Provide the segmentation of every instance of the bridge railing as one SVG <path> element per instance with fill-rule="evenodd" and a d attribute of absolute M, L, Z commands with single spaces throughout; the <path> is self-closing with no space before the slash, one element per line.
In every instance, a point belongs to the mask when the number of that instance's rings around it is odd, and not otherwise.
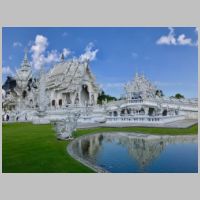
<path fill-rule="evenodd" d="M 186 118 L 182 115 L 177 115 L 179 116 L 119 116 L 113 117 L 115 116 L 110 116 L 106 118 L 107 123 L 119 122 L 121 123 L 126 122 L 124 123 L 130 122 L 135 123 L 133 122 L 138 123 L 162 123 L 173 122 L 173 121 L 185 119 Z"/>

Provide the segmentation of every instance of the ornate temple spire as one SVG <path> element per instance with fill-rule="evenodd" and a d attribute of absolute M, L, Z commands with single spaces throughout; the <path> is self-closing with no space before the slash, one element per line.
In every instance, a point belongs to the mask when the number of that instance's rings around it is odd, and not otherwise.
<path fill-rule="evenodd" d="M 24 55 L 24 59 L 23 59 L 21 67 L 26 68 L 26 67 L 30 67 L 30 65 L 28 59 L 28 50 L 26 47 L 24 50 L 25 54 Z"/>

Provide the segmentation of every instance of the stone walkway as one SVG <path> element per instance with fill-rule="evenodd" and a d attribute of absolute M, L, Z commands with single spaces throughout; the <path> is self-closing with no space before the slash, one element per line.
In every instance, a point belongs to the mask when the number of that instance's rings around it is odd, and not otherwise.
<path fill-rule="evenodd" d="M 142 123 L 109 123 L 78 123 L 78 128 L 83 129 L 91 128 L 102 127 L 133 127 L 137 126 L 142 127 L 155 127 L 172 128 L 186 128 L 198 123 L 198 120 L 196 119 L 183 119 L 185 120 L 181 120 L 173 122 L 162 124 L 156 124 L 150 123 L 152 124 Z"/>

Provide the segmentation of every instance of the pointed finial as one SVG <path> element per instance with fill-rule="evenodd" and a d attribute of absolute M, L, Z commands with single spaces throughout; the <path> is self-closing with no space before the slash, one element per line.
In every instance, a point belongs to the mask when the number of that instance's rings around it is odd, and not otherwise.
<path fill-rule="evenodd" d="M 61 57 L 61 62 L 64 62 L 64 54 L 62 52 Z"/>
<path fill-rule="evenodd" d="M 25 53 L 24 56 L 24 60 L 28 60 L 28 55 L 27 57 L 28 49 L 29 48 L 25 47 L 24 52 Z"/>
<path fill-rule="evenodd" d="M 30 67 L 30 65 L 28 61 L 28 54 L 27 56 L 28 52 L 28 50 L 26 47 L 24 50 L 24 58 L 22 62 L 21 67 L 26 68 L 26 67 Z"/>

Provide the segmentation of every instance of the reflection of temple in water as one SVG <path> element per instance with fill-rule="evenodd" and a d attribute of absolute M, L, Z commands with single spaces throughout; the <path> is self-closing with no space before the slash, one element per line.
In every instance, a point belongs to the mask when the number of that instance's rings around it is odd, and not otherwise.
<path fill-rule="evenodd" d="M 135 159 L 138 163 L 140 168 L 142 170 L 149 165 L 154 160 L 160 156 L 160 155 L 168 144 L 172 144 L 180 142 L 183 143 L 188 141 L 192 142 L 196 139 L 192 138 L 175 136 L 168 137 L 156 136 L 152 138 L 153 137 L 131 137 L 121 136 L 123 137 L 118 137 L 119 141 L 119 145 L 120 144 L 127 148 L 128 150 L 129 155 Z"/>
<path fill-rule="evenodd" d="M 133 159 L 137 161 L 138 164 L 140 169 L 143 170 L 148 166 L 150 165 L 152 161 L 159 157 L 160 155 L 168 144 L 191 142 L 195 142 L 197 139 L 193 137 L 175 136 L 143 136 L 145 137 L 140 136 L 136 136 L 132 135 L 133 136 L 128 136 L 125 134 L 111 134 L 107 133 L 109 134 L 96 134 L 89 136 L 84 137 L 79 139 L 75 144 L 74 142 L 74 148 L 73 148 L 79 156 L 89 160 L 95 160 L 97 156 L 96 156 L 101 149 L 102 147 L 102 143 L 103 139 L 105 143 L 114 143 L 122 146 L 127 149 L 128 153 Z"/>
<path fill-rule="evenodd" d="M 135 159 L 138 163 L 140 168 L 143 169 L 147 166 L 154 160 L 159 156 L 164 149 L 166 145 L 166 141 L 165 141 L 161 139 L 153 139 L 135 138 L 130 139 L 126 137 L 122 137 L 120 138 L 120 142 L 123 146 L 127 147 L 129 155 Z"/>
<path fill-rule="evenodd" d="M 98 135 L 92 135 L 91 137 L 83 138 L 77 141 L 78 142 L 74 144 L 77 146 L 74 146 L 79 156 L 88 156 L 90 157 L 96 155 L 97 151 L 98 152 L 101 145 L 103 139 L 103 135 L 96 134 Z"/>

